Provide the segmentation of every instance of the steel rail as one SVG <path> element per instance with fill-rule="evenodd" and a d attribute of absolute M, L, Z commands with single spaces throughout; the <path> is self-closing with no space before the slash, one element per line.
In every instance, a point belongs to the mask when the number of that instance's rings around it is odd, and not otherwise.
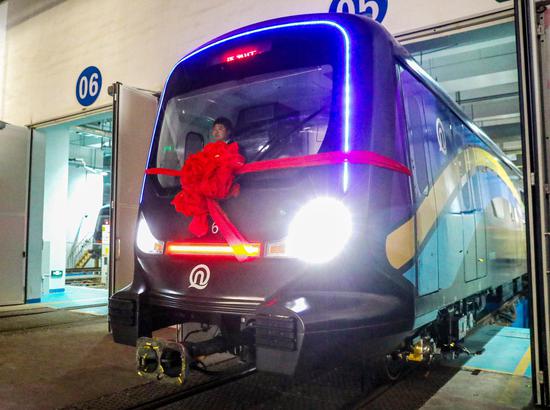
<path fill-rule="evenodd" d="M 256 371 L 256 367 L 252 367 L 239 372 L 222 376 L 206 382 L 165 396 L 124 408 L 121 410 L 147 410 L 156 409 L 182 400 L 193 396 L 222 386 L 254 374 Z"/>

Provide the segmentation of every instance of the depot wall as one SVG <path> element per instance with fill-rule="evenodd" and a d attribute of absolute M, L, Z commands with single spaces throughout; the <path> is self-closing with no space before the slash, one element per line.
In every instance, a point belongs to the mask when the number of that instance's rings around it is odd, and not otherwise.
<path fill-rule="evenodd" d="M 238 27 L 263 20 L 288 15 L 329 11 L 332 0 L 196 0 L 191 1 L 173 0 L 67 0 L 7 29 L 4 89 L 0 94 L 0 118 L 13 124 L 26 125 L 76 113 L 84 109 L 77 102 L 75 94 L 76 79 L 81 71 L 89 65 L 97 66 L 103 74 L 103 85 L 99 99 L 89 109 L 110 103 L 111 99 L 107 94 L 107 86 L 116 81 L 150 90 L 161 90 L 165 78 L 174 64 L 186 53 L 211 38 Z M 388 0 L 388 10 L 383 24 L 395 34 L 492 11 L 511 7 L 511 1 L 501 3 L 494 0 L 394 0 Z M 355 0 L 355 4 L 365 4 L 366 0 Z M 351 4 L 353 0 L 339 0 Z"/>
<path fill-rule="evenodd" d="M 6 68 L 6 57 L 5 53 L 6 47 L 6 29 L 7 19 L 8 3 L 1 3 L 0 6 L 0 119 L 2 119 L 4 96 L 3 97 L 5 87 L 4 86 L 4 76 Z"/>

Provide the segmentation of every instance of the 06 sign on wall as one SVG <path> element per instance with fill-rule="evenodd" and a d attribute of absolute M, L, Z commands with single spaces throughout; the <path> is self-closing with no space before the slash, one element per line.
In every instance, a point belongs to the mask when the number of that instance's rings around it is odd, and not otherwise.
<path fill-rule="evenodd" d="M 95 102 L 100 94 L 102 83 L 102 78 L 101 73 L 97 67 L 93 66 L 86 67 L 79 76 L 76 85 L 76 97 L 79 103 L 84 106 L 89 106 Z"/>
<path fill-rule="evenodd" d="M 332 12 L 348 13 L 355 14 L 367 15 L 381 23 L 386 15 L 388 8 L 388 0 L 332 0 L 329 11 Z"/>

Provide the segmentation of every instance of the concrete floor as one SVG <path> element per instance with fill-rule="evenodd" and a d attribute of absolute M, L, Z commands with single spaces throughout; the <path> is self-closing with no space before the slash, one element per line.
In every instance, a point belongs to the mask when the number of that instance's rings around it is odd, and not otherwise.
<path fill-rule="evenodd" d="M 453 410 L 474 408 L 487 409 L 522 409 L 531 408 L 530 404 L 532 392 L 530 350 L 530 329 L 501 326 L 490 324 L 478 328 L 465 339 L 464 344 L 472 353 L 484 348 L 484 353 L 471 357 L 461 355 L 458 359 L 440 362 L 445 366 L 461 369 L 428 400 L 422 409 L 437 410 Z"/>
<path fill-rule="evenodd" d="M 107 331 L 106 317 L 68 311 L 58 311 L 18 317 L 0 317 L 0 410 L 23 409 L 54 409 L 94 399 L 147 383 L 149 380 L 138 377 L 134 370 L 134 348 L 113 343 Z M 457 367 L 446 367 L 446 371 L 440 372 L 435 368 L 413 380 L 404 380 L 402 386 L 410 384 L 409 388 L 413 393 L 422 395 L 422 399 L 406 408 L 437 410 L 448 409 L 528 409 L 531 396 L 531 379 L 523 376 L 502 374 L 485 371 L 475 371 L 461 370 Z M 399 396 L 399 383 L 386 393 L 393 396 Z"/>
<path fill-rule="evenodd" d="M 535 408 L 530 406 L 531 396 L 531 379 L 523 376 L 517 376 L 488 372 L 473 373 L 465 370 L 461 370 L 441 388 L 420 408 L 424 410 L 435 410 L 494 409 L 520 409 Z"/>
<path fill-rule="evenodd" d="M 106 317 L 90 319 L 91 315 L 79 314 L 83 316 L 80 322 L 53 326 L 46 328 L 36 327 L 32 329 L 0 332 L 0 406 L 1 410 L 22 409 L 53 409 L 66 406 L 80 401 L 93 399 L 101 395 L 115 392 L 147 382 L 137 376 L 134 370 L 134 348 L 113 343 L 111 337 L 107 332 Z"/>
<path fill-rule="evenodd" d="M 67 308 L 88 305 L 107 304 L 108 298 L 108 290 L 106 289 L 95 288 L 84 286 L 79 286 L 65 285 L 65 292 L 45 294 L 41 296 L 41 304 L 47 306 L 54 308 Z"/>

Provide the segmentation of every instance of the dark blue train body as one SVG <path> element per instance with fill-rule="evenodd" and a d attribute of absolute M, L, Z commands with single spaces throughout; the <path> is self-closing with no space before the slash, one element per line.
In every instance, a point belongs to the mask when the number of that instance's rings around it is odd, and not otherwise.
<path fill-rule="evenodd" d="M 219 351 L 238 352 L 261 370 L 292 374 L 300 363 L 328 351 L 360 352 L 367 358 L 400 351 L 393 357 L 423 360 L 415 348 L 432 338 L 441 345 L 460 340 L 482 308 L 486 296 L 516 284 L 525 272 L 524 217 L 520 193 L 521 175 L 488 138 L 456 106 L 377 22 L 356 16 L 335 14 L 318 14 L 279 19 L 253 25 L 217 38 L 184 57 L 173 69 L 163 90 L 147 167 L 179 170 L 189 156 L 209 142 L 209 131 L 215 118 L 225 116 L 234 124 L 232 138 L 248 162 L 338 152 L 366 152 L 383 156 L 388 163 L 401 164 L 413 171 L 411 175 L 371 163 L 346 162 L 239 175 L 240 195 L 219 202 L 229 219 L 255 248 L 246 262 L 239 262 L 212 220 L 208 234 L 198 239 L 189 232 L 190 219 L 177 212 L 170 203 L 180 189 L 178 177 L 150 174 L 144 179 L 136 242 L 134 282 L 110 299 L 110 319 L 115 341 L 130 344 L 160 328 L 180 323 L 199 323 L 219 329 L 219 335 L 200 343 L 182 343 L 189 359 Z"/>

